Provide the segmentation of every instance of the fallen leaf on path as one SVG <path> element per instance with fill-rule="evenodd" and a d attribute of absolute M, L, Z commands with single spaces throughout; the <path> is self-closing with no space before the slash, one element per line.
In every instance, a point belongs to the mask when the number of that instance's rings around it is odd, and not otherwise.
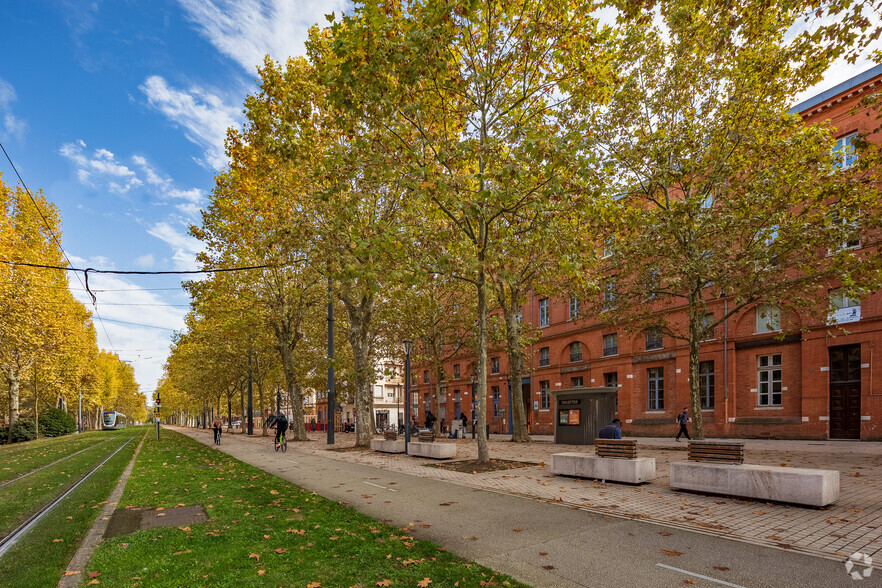
<path fill-rule="evenodd" d="M 554 569 L 554 566 L 550 565 L 546 565 L 541 567 L 546 570 L 550 570 Z"/>
<path fill-rule="evenodd" d="M 542 556 L 546 556 L 549 554 L 546 552 L 539 552 L 539 555 Z"/>
<path fill-rule="evenodd" d="M 682 556 L 683 554 L 684 553 L 678 551 L 672 550 L 663 549 L 661 550 L 665 555 L 672 556 Z"/>
<path fill-rule="evenodd" d="M 686 579 L 684 579 L 684 584 L 697 584 L 697 582 L 692 580 Z"/>
<path fill-rule="evenodd" d="M 513 528 L 513 532 L 514 532 L 518 533 L 522 531 L 520 528 L 515 528 L 514 530 Z"/>
<path fill-rule="evenodd" d="M 672 533 L 664 531 L 658 533 L 661 535 L 664 536 L 672 536 Z"/>
<path fill-rule="evenodd" d="M 728 571 L 730 568 L 723 566 L 714 566 L 714 569 L 721 571 Z"/>
<path fill-rule="evenodd" d="M 81 571 L 67 571 L 63 574 L 66 576 L 76 575 L 81 573 Z"/>

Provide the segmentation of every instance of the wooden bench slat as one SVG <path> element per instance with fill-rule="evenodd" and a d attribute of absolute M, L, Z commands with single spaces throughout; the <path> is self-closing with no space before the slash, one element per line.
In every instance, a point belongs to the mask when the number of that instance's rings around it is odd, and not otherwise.
<path fill-rule="evenodd" d="M 632 439 L 595 439 L 595 454 L 599 457 L 613 458 L 634 459 L 637 457 L 637 441 Z"/>
<path fill-rule="evenodd" d="M 687 459 L 691 461 L 703 461 L 707 462 L 739 464 L 743 463 L 744 457 L 744 448 L 742 442 L 708 441 L 690 441 L 688 448 Z"/>

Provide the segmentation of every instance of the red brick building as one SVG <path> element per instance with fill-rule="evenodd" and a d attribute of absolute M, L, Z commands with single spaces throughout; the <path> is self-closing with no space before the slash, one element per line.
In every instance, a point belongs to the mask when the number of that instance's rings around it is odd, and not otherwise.
<path fill-rule="evenodd" d="M 780 319 L 775 310 L 760 306 L 747 309 L 729 319 L 716 333 L 716 338 L 702 343 L 700 382 L 706 436 L 882 440 L 882 360 L 874 355 L 882 353 L 882 292 L 876 292 L 861 301 L 842 299 L 837 316 L 838 323 L 847 323 L 848 333 L 831 336 L 823 325 L 808 325 L 810 330 L 779 337 Z M 523 308 L 523 320 L 541 328 L 542 338 L 526 350 L 527 359 L 521 387 L 531 434 L 553 433 L 553 400 L 549 392 L 577 387 L 618 386 L 618 413 L 627 434 L 665 436 L 676 434 L 675 416 L 688 402 L 688 350 L 685 344 L 666 337 L 627 334 L 622 330 L 576 320 L 579 300 L 533 297 Z M 882 66 L 878 66 L 794 107 L 791 112 L 800 114 L 805 122 L 829 122 L 838 140 L 837 148 L 847 145 L 858 133 L 867 134 L 880 122 L 865 109 L 855 108 L 861 99 L 882 89 Z M 463 357 L 446 364 L 439 418 L 449 422 L 464 411 L 471 420 L 474 405 L 473 358 Z M 510 433 L 512 420 L 507 360 L 504 350 L 489 350 L 487 420 L 492 432 Z M 417 365 L 414 370 L 414 404 L 421 422 L 435 384 L 431 372 Z M 723 313 L 724 300 L 719 300 L 717 312 Z M 880 143 L 878 134 L 869 139 Z"/>

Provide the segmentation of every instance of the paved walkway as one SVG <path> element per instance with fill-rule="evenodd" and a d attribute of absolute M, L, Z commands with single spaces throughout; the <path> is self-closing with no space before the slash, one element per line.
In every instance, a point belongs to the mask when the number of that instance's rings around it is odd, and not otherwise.
<path fill-rule="evenodd" d="M 429 460 L 352 449 L 354 435 L 337 433 L 335 447 L 327 446 L 325 434 L 310 434 L 310 442 L 290 443 L 288 460 L 319 458 L 313 477 L 322 477 L 333 462 L 370 467 L 379 479 L 395 473 L 422 479 L 433 479 L 461 487 L 569 506 L 574 509 L 739 541 L 745 544 L 807 554 L 841 562 L 856 550 L 875 557 L 877 568 L 882 561 L 882 445 L 870 443 L 750 440 L 746 444 L 747 461 L 754 463 L 840 470 L 842 493 L 835 506 L 817 509 L 702 495 L 671 490 L 667 484 L 668 463 L 684 459 L 686 446 L 669 439 L 640 439 L 641 454 L 657 459 L 658 478 L 654 482 L 638 487 L 553 476 L 548 467 L 551 453 L 566 451 L 591 451 L 591 447 L 558 445 L 545 441 L 516 445 L 495 436 L 490 440 L 490 457 L 536 463 L 531 467 L 480 474 L 465 474 L 432 467 Z M 262 455 L 270 452 L 271 439 L 225 435 L 227 451 L 235 444 Z M 458 458 L 475 458 L 477 448 L 474 440 L 447 441 L 457 445 Z M 208 440 L 210 431 L 187 430 L 188 434 Z M 339 484 L 327 488 L 344 493 Z"/>

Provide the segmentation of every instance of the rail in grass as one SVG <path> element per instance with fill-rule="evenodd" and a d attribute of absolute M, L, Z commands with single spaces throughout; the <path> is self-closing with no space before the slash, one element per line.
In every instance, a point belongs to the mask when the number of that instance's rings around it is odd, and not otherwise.
<path fill-rule="evenodd" d="M 115 411 L 105 411 L 103 414 L 103 430 L 120 430 L 126 428 L 128 421 L 126 415 Z"/>

